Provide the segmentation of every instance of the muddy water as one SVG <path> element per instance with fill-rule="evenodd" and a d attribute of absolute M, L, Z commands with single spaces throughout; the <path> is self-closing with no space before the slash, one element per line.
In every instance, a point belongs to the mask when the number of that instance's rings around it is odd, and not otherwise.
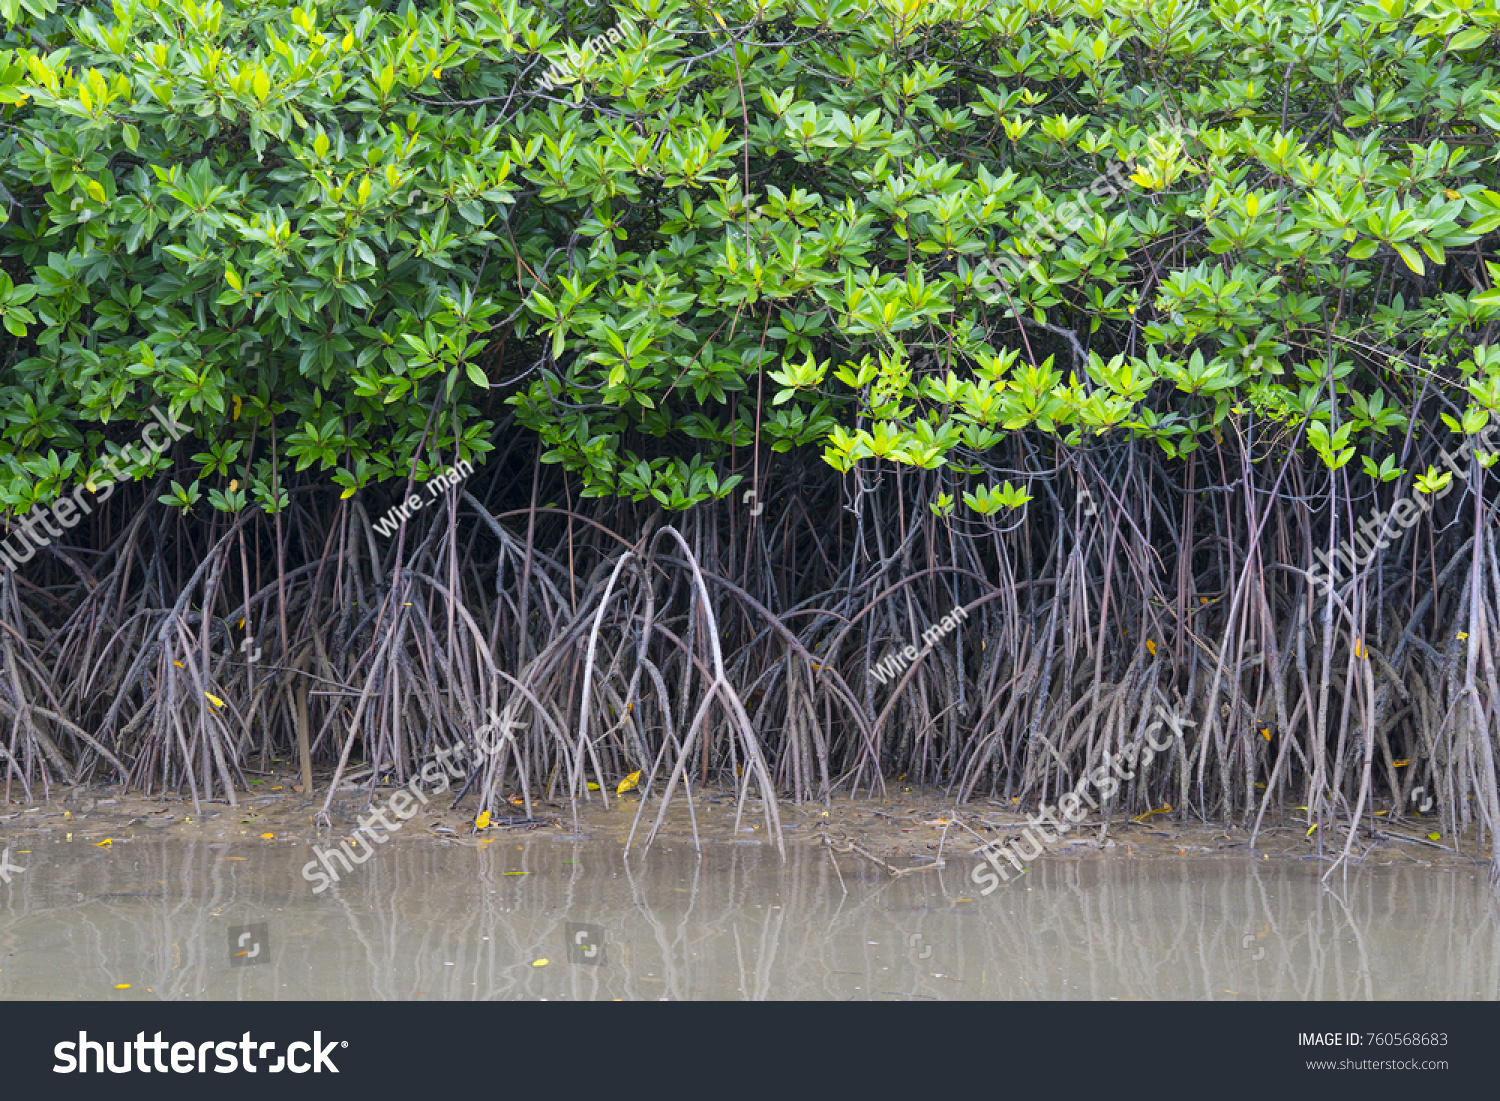
<path fill-rule="evenodd" d="M 789 846 L 785 865 L 765 846 L 670 847 L 625 862 L 615 844 L 518 835 L 476 849 L 391 844 L 320 895 L 301 876 L 307 847 L 148 840 L 106 848 L 50 843 L 10 857 L 26 869 L 0 884 L 0 998 L 165 999 L 1493 999 L 1500 998 L 1500 920 L 1481 868 L 1356 867 L 1332 889 L 1320 885 L 1318 863 L 1235 858 L 1144 860 L 1111 854 L 1039 861 L 1023 879 L 980 898 L 967 879 L 969 857 L 943 870 L 893 880 L 842 857 L 843 886 L 821 846 Z M 231 967 L 230 926 L 261 925 L 259 962 Z"/>

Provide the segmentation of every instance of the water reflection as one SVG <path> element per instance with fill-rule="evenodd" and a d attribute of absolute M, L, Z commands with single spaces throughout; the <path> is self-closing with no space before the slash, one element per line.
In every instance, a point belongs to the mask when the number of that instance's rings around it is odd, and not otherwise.
<path fill-rule="evenodd" d="M 662 846 L 626 865 L 616 844 L 512 837 L 478 848 L 395 844 L 317 897 L 300 876 L 306 847 L 145 841 L 102 849 L 53 844 L 16 858 L 27 869 L 0 886 L 0 998 L 316 999 L 1280 999 L 1493 999 L 1500 995 L 1500 922 L 1482 868 L 1364 867 L 1325 890 L 1315 863 L 1214 859 L 1145 860 L 1113 855 L 1039 861 L 1024 878 L 980 899 L 966 879 L 967 858 L 942 871 L 892 880 L 841 860 L 845 892 L 823 849 L 793 845 L 784 864 L 763 846 L 725 846 L 705 853 Z M 230 928 L 266 922 L 265 963 L 231 967 Z"/>

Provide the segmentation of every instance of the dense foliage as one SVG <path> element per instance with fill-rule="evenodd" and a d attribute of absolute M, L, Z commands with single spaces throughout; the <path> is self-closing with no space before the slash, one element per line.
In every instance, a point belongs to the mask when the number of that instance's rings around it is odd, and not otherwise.
<path fill-rule="evenodd" d="M 1484 240 L 1500 223 L 1500 195 L 1485 186 L 1498 107 L 1490 41 L 1500 10 L 1452 0 L 1350 4 L 910 0 L 703 4 L 650 0 L 596 7 L 472 2 L 397 7 L 135 0 L 57 10 L 8 0 L 9 50 L 0 56 L 0 181 L 8 198 L 0 311 L 15 343 L 5 350 L 5 502 L 20 510 L 79 478 L 109 424 L 167 400 L 204 444 L 180 501 L 231 510 L 272 499 L 271 440 L 287 468 L 316 468 L 350 491 L 484 453 L 500 395 L 592 495 L 654 496 L 673 509 L 730 492 L 736 448 L 820 449 L 839 471 L 865 458 L 949 472 L 981 512 L 1003 507 L 984 481 L 1009 433 L 1034 427 L 1066 444 L 1123 432 L 1180 455 L 1229 430 L 1264 446 L 1303 437 L 1328 463 L 1397 479 L 1403 413 L 1423 387 L 1451 394 L 1455 421 L 1472 433 L 1500 400 L 1500 364 L 1477 339 L 1500 301 L 1490 290 Z M 1124 162 L 1132 182 L 1117 196 L 1088 186 Z M 988 258 L 1007 251 L 1029 262 L 1002 282 Z"/>

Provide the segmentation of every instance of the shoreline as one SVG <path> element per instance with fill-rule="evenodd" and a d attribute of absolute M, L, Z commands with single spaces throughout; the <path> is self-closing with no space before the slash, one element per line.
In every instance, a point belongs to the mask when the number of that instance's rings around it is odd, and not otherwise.
<path fill-rule="evenodd" d="M 126 794 L 114 787 L 55 789 L 51 801 L 0 801 L 0 848 L 59 843 L 111 848 L 158 840 L 275 846 L 285 850 L 293 872 L 308 860 L 314 848 L 368 834 L 369 811 L 409 785 L 341 788 L 330 809 L 332 828 L 314 823 L 326 794 L 326 776 L 311 797 L 297 792 L 291 772 L 263 780 L 236 805 L 203 800 L 197 813 L 189 796 Z M 940 792 L 896 791 L 882 799 L 836 797 L 828 803 L 778 804 L 786 843 L 828 844 L 845 874 L 859 866 L 879 875 L 913 872 L 939 858 L 967 879 L 971 865 L 984 862 L 984 846 L 995 850 L 1024 835 L 1036 808 L 979 799 L 955 809 Z M 1249 856 L 1334 863 L 1346 840 L 1345 826 L 1320 848 L 1299 820 L 1267 818 L 1251 850 L 1250 829 L 1233 824 L 1177 823 L 1164 812 L 1153 812 L 1139 821 L 1117 816 L 1107 822 L 1092 813 L 1036 860 L 1071 860 L 1090 853 L 1116 852 L 1130 857 Z M 644 810 L 636 792 L 579 805 L 576 821 L 567 801 L 535 801 L 530 821 L 521 806 L 476 830 L 472 806 L 452 808 L 441 798 L 416 809 L 399 833 L 392 831 L 379 842 L 480 848 L 521 834 L 617 843 L 623 851 L 635 826 L 630 852 L 640 853 L 660 806 L 654 796 Z M 1361 822 L 1359 857 L 1351 865 L 1398 861 L 1408 864 L 1466 866 L 1489 862 L 1471 833 L 1454 844 L 1431 815 L 1387 820 L 1388 813 Z M 702 848 L 759 845 L 774 849 L 759 800 L 748 800 L 736 834 L 736 793 L 732 790 L 695 790 L 691 815 L 681 794 L 674 798 L 655 843 L 694 844 L 694 818 Z"/>

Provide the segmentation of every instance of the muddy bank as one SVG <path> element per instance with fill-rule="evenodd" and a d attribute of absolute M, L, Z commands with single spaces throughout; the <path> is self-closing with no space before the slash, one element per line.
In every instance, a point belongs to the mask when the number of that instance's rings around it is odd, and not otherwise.
<path fill-rule="evenodd" d="M 174 794 L 147 796 L 106 787 L 53 790 L 51 800 L 0 802 L 0 844 L 22 849 L 30 842 L 59 842 L 106 847 L 163 839 L 266 845 L 334 845 L 352 838 L 363 822 L 404 844 L 483 847 L 510 836 L 543 832 L 546 836 L 642 847 L 656 821 L 661 801 L 634 792 L 610 793 L 607 807 L 597 790 L 574 809 L 564 800 L 534 800 L 530 819 L 519 804 L 478 829 L 470 798 L 454 808 L 452 793 L 412 804 L 406 821 L 387 812 L 383 824 L 371 811 L 389 807 L 404 787 L 385 784 L 343 785 L 320 823 L 329 775 L 318 776 L 312 796 L 303 794 L 291 770 L 260 777 L 235 805 Z M 1035 808 L 993 800 L 975 800 L 958 807 L 938 789 L 917 790 L 894 783 L 884 798 L 838 796 L 827 803 L 777 805 L 785 845 L 827 845 L 844 868 L 863 865 L 886 874 L 918 874 L 921 867 L 960 858 L 967 864 L 982 843 L 1001 844 L 1020 836 Z M 1296 815 L 1266 818 L 1252 846 L 1249 827 L 1180 822 L 1165 808 L 1134 819 L 1090 815 L 1068 836 L 1049 846 L 1041 859 L 1069 859 L 1093 852 L 1117 852 L 1130 858 L 1176 858 L 1220 855 L 1333 861 L 1345 849 L 1346 826 L 1324 841 Z M 1360 825 L 1351 861 L 1464 867 L 1487 861 L 1474 836 L 1455 838 L 1442 832 L 1435 816 L 1410 814 L 1395 818 L 1388 807 L 1377 807 Z M 680 794 L 670 802 L 656 838 L 658 843 L 776 847 L 761 801 L 750 799 L 740 812 L 734 791 L 695 789 L 691 802 Z"/>

